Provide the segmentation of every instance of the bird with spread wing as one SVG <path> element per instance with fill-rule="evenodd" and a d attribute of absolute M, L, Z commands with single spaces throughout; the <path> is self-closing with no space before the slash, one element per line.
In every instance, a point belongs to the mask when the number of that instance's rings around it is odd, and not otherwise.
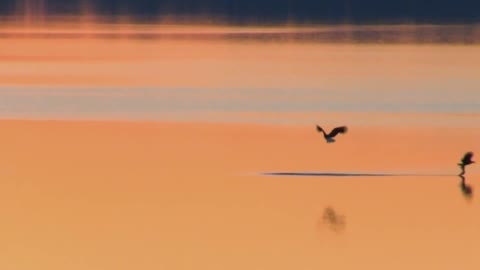
<path fill-rule="evenodd" d="M 337 134 L 341 133 L 342 134 L 346 133 L 348 129 L 347 128 L 346 126 L 335 127 L 331 132 L 327 134 L 321 127 L 317 125 L 316 127 L 318 132 L 322 132 L 325 139 L 327 143 L 331 143 L 335 142 L 334 136 L 335 137 Z"/>
<path fill-rule="evenodd" d="M 465 166 L 475 163 L 476 162 L 472 160 L 473 156 L 473 152 L 467 152 L 461 160 L 461 161 L 458 165 L 461 169 L 460 177 L 461 176 L 465 173 Z"/>

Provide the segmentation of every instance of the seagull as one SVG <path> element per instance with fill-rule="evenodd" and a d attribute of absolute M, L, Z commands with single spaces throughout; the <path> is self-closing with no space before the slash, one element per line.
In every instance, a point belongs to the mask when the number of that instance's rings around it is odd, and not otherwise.
<path fill-rule="evenodd" d="M 473 152 L 467 152 L 461 160 L 461 161 L 458 165 L 461 169 L 462 170 L 460 174 L 461 175 L 463 175 L 465 172 L 465 166 L 469 165 L 473 163 L 475 163 L 476 162 L 472 160 L 473 154 Z"/>
<path fill-rule="evenodd" d="M 327 143 L 331 143 L 335 142 L 334 138 L 338 133 L 342 133 L 343 134 L 347 132 L 347 128 L 346 126 L 342 126 L 334 128 L 329 134 L 325 133 L 325 132 L 321 127 L 317 125 L 316 127 L 318 132 L 322 132 Z"/>

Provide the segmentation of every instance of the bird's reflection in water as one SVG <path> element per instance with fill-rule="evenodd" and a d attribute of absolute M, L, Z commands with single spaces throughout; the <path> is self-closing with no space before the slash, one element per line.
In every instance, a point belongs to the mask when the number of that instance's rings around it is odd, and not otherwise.
<path fill-rule="evenodd" d="M 465 198 L 470 199 L 473 197 L 473 190 L 472 186 L 466 183 L 466 180 L 464 176 L 463 175 L 459 175 L 459 176 L 461 179 L 460 186 L 462 193 L 463 194 Z"/>
<path fill-rule="evenodd" d="M 339 215 L 333 208 L 329 206 L 324 209 L 321 221 L 321 224 L 325 225 L 331 230 L 338 233 L 343 231 L 344 230 L 346 225 L 345 218 L 343 215 Z"/>

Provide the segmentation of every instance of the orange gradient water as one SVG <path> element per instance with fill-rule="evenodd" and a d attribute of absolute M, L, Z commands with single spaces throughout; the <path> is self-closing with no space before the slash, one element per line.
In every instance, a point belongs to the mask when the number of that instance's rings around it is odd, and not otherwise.
<path fill-rule="evenodd" d="M 218 268 L 241 269 L 306 269 L 319 268 L 356 269 L 359 265 L 373 269 L 398 269 L 422 267 L 476 269 L 478 263 L 475 256 L 479 238 L 478 198 L 465 199 L 460 190 L 457 163 L 464 150 L 477 150 L 476 138 L 480 132 L 477 128 L 450 130 L 418 128 L 414 134 L 407 128 L 365 128 L 354 126 L 334 144 L 326 144 L 311 126 L 280 126 L 240 124 L 167 123 L 30 121 L 2 121 L 0 138 L 4 142 L 1 160 L 2 248 L 0 263 L 3 268 L 30 269 L 130 269 L 135 266 L 144 269 L 207 269 Z M 261 172 L 301 172 L 407 172 L 425 174 L 444 174 L 448 176 L 374 177 L 286 177 L 262 176 Z M 328 205 L 346 217 L 345 231 L 334 232 L 320 222 L 323 210 Z M 479 169 L 472 166 L 466 176 L 469 185 L 478 186 Z"/>
<path fill-rule="evenodd" d="M 479 79 L 480 47 L 475 45 L 403 44 L 368 44 L 301 42 L 293 40 L 273 41 L 188 38 L 132 38 L 131 33 L 225 33 L 247 31 L 225 27 L 179 27 L 154 29 L 126 23 L 116 30 L 95 24 L 95 18 L 84 18 L 83 24 L 15 23 L 0 29 L 0 139 L 2 143 L 0 159 L 0 269 L 38 270 L 83 269 L 209 269 L 479 269 L 477 252 L 480 248 L 480 206 L 477 192 L 480 176 L 478 164 L 469 165 L 465 178 L 467 184 L 473 186 L 473 196 L 467 196 L 460 186 L 458 162 L 466 151 L 479 152 Z M 339 135 L 335 144 L 327 144 L 315 128 L 316 123 L 328 130 L 338 125 L 349 125 L 348 134 Z M 336 232 L 322 222 L 322 215 L 329 206 L 346 219 L 344 229 Z M 158 107 L 181 101 L 194 107 L 200 103 L 209 105 L 197 110 L 155 112 L 149 100 L 159 100 Z M 262 174 L 269 172 L 306 173 L 330 173 L 335 176 L 275 176 Z M 72 107 L 71 115 L 57 111 L 59 100 Z M 144 88 L 159 92 L 138 101 Z M 112 101 L 120 97 L 124 105 L 109 111 Z M 146 114 L 139 121 L 126 121 L 137 112 Z M 400 106 L 401 112 L 388 112 L 388 105 Z M 331 103 L 346 106 L 322 111 Z M 216 104 L 224 104 L 223 109 L 208 110 Z M 340 176 L 349 173 L 366 174 L 371 176 Z M 114 31 L 114 38 L 100 36 Z M 105 105 L 92 111 L 91 104 Z M 409 111 L 424 106 L 425 112 Z M 111 112 L 115 121 L 104 120 Z"/>

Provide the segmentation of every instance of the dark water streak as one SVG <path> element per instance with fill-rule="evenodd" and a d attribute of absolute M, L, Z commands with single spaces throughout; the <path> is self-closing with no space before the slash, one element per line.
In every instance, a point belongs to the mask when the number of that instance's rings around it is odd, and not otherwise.
<path fill-rule="evenodd" d="M 318 177 L 398 177 L 450 177 L 456 175 L 444 174 L 425 174 L 403 173 L 359 173 L 337 172 L 265 172 L 261 175 L 272 176 L 295 176 Z"/>

